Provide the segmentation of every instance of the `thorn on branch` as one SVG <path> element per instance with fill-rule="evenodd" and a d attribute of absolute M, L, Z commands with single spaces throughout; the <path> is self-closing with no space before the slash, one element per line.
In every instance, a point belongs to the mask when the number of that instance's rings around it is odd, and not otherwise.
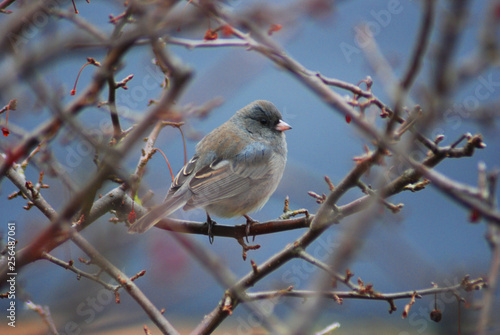
<path fill-rule="evenodd" d="M 17 191 L 12 193 L 8 196 L 8 200 L 11 200 L 15 198 L 20 195 L 23 196 L 24 196 L 22 192 L 23 191 Z"/>
<path fill-rule="evenodd" d="M 135 275 L 130 278 L 131 281 L 134 281 L 139 278 L 145 275 L 146 271 L 147 270 L 143 270 L 141 271 Z"/>
<path fill-rule="evenodd" d="M 411 299 L 409 303 L 405 305 L 402 315 L 402 318 L 405 319 L 407 318 L 412 305 L 415 303 L 415 299 L 417 295 L 417 293 L 415 292 L 413 292 Z"/>
<path fill-rule="evenodd" d="M 395 205 L 388 202 L 385 202 L 386 207 L 394 214 L 395 214 L 399 213 L 404 206 L 404 204 L 400 203 Z"/>
<path fill-rule="evenodd" d="M 286 220 L 298 215 L 303 214 L 308 218 L 309 217 L 309 213 L 307 209 L 290 210 L 289 207 L 289 196 L 287 195 L 284 202 L 284 206 L 283 213 L 279 218 L 281 220 Z"/>
<path fill-rule="evenodd" d="M 382 203 L 387 208 L 394 214 L 399 213 L 404 206 L 404 204 L 400 203 L 396 205 L 395 205 L 380 197 L 371 187 L 371 186 L 365 184 L 361 181 L 359 180 L 357 184 L 361 191 L 366 194 L 378 198 Z"/>
<path fill-rule="evenodd" d="M 465 275 L 461 283 L 462 288 L 467 292 L 473 291 L 476 290 L 480 290 L 489 286 L 485 279 L 481 278 L 476 279 L 472 280 L 468 279 L 471 277 L 469 275 Z"/>
<path fill-rule="evenodd" d="M 270 37 L 274 32 L 280 31 L 282 29 L 282 25 L 280 24 L 271 24 L 270 28 L 268 29 L 267 33 Z"/>
<path fill-rule="evenodd" d="M 393 114 L 389 112 L 388 108 L 385 107 L 385 106 L 381 108 L 381 111 L 379 115 L 382 119 L 389 117 Z"/>
<path fill-rule="evenodd" d="M 355 289 L 355 291 L 359 293 L 359 294 L 372 296 L 376 295 L 376 293 L 373 289 L 373 284 L 368 284 L 365 286 L 364 282 L 360 279 L 362 278 L 358 278 L 358 288 Z"/>
<path fill-rule="evenodd" d="M 286 213 L 289 211 L 289 198 L 288 194 L 285 198 L 284 203 L 284 207 L 283 212 Z"/>
<path fill-rule="evenodd" d="M 223 306 L 222 307 L 222 311 L 228 314 L 228 315 L 232 315 L 232 310 L 233 306 L 231 297 L 230 296 L 226 296 L 224 300 Z"/>
<path fill-rule="evenodd" d="M 323 194 L 321 196 L 316 193 L 312 191 L 307 191 L 308 195 L 316 199 L 316 201 L 318 204 L 322 204 L 326 200 L 326 196 L 327 195 Z"/>
<path fill-rule="evenodd" d="M 243 250 L 242 255 L 243 260 L 245 261 L 247 257 L 247 251 L 250 250 L 256 250 L 260 248 L 261 246 L 257 244 L 257 245 L 246 245 L 242 237 L 238 237 L 237 240 L 240 245 L 241 245 Z"/>
<path fill-rule="evenodd" d="M 36 199 L 38 195 L 38 193 L 31 181 L 26 181 L 25 186 L 30 192 L 33 199 Z"/>
<path fill-rule="evenodd" d="M 390 306 L 388 313 L 391 314 L 396 311 L 397 311 L 397 306 L 395 304 L 394 299 L 389 299 L 388 302 Z"/>
<path fill-rule="evenodd" d="M 356 156 L 352 159 L 357 163 L 355 164 L 361 164 L 366 162 L 370 162 L 373 159 L 372 152 L 367 145 L 364 145 L 364 148 L 365 154 L 360 156 Z"/>
<path fill-rule="evenodd" d="M 119 295 L 118 289 L 122 286 L 117 286 L 115 290 L 114 289 L 115 301 L 116 304 L 120 304 L 121 302 L 120 297 L 120 293 Z"/>
<path fill-rule="evenodd" d="M 34 205 L 34 203 L 30 201 L 29 202 L 28 200 L 27 205 L 23 206 L 23 209 L 28 210 L 30 210 Z"/>
<path fill-rule="evenodd" d="M 21 168 L 24 170 L 25 170 L 31 158 L 40 151 L 41 148 L 44 143 L 45 142 L 42 142 L 31 152 L 21 164 Z"/>
<path fill-rule="evenodd" d="M 423 180 L 423 181 L 413 184 L 404 185 L 403 190 L 408 190 L 412 192 L 416 192 L 424 189 L 427 185 L 431 183 L 430 180 L 426 179 Z"/>
<path fill-rule="evenodd" d="M 38 183 L 36 187 L 39 188 L 49 188 L 50 186 L 46 184 L 43 183 L 44 173 L 44 171 L 41 171 L 39 175 L 39 178 Z"/>
<path fill-rule="evenodd" d="M 127 84 L 129 81 L 133 79 L 134 75 L 132 74 L 130 75 L 127 76 L 127 77 L 120 81 L 115 83 L 115 87 L 116 89 L 121 88 L 125 90 L 127 90 L 128 89 Z"/>
<path fill-rule="evenodd" d="M 85 221 L 85 215 L 83 214 L 81 214 L 79 218 L 74 224 L 74 226 L 78 226 L 83 224 Z"/>
<path fill-rule="evenodd" d="M 354 275 L 354 273 L 353 273 L 348 269 L 346 269 L 346 271 L 344 283 L 347 284 L 348 284 L 350 280 Z"/>
<path fill-rule="evenodd" d="M 92 264 L 92 261 L 90 260 L 88 260 L 82 257 L 78 257 L 79 262 L 80 262 L 84 264 L 88 265 Z"/>
<path fill-rule="evenodd" d="M 468 133 L 464 133 L 466 134 L 462 134 L 456 141 L 452 143 L 450 147 L 453 148 L 457 147 L 464 139 L 467 139 L 469 142 L 472 138 L 472 134 Z"/>
<path fill-rule="evenodd" d="M 279 297 L 286 294 L 287 293 L 292 291 L 294 287 L 292 286 L 294 285 L 290 285 L 290 286 L 284 289 L 278 290 L 272 295 L 273 298 L 278 297 Z"/>
<path fill-rule="evenodd" d="M 437 135 L 433 142 L 434 142 L 435 145 L 437 145 L 446 138 L 445 137 L 445 136 L 441 134 L 439 135 Z"/>
<path fill-rule="evenodd" d="M 332 294 L 332 297 L 334 300 L 338 305 L 342 305 L 343 303 L 343 299 L 341 298 L 336 294 Z"/>
<path fill-rule="evenodd" d="M 478 135 L 474 135 L 472 138 L 468 139 L 468 144 L 469 144 L 476 148 L 483 149 L 487 147 L 487 145 L 483 142 L 482 137 L 479 133 Z"/>
<path fill-rule="evenodd" d="M 486 144 L 484 143 L 481 135 L 479 134 L 473 136 L 469 134 L 463 135 L 449 147 L 441 149 L 443 154 L 447 157 L 455 158 L 468 157 L 472 156 L 475 149 L 482 149 L 486 148 Z M 463 139 L 467 139 L 467 143 L 461 148 L 455 148 Z"/>
<path fill-rule="evenodd" d="M 253 273 L 256 275 L 258 274 L 258 267 L 254 261 L 252 260 L 250 260 L 252 268 Z"/>
<path fill-rule="evenodd" d="M 373 78 L 372 80 L 371 76 L 367 76 L 367 77 L 359 82 L 358 82 L 357 86 L 359 87 L 363 82 L 366 86 L 367 91 L 370 92 L 373 84 Z"/>
<path fill-rule="evenodd" d="M 330 191 L 332 191 L 336 188 L 335 187 L 331 180 L 328 176 L 324 176 L 325 182 L 326 182 L 328 186 Z"/>

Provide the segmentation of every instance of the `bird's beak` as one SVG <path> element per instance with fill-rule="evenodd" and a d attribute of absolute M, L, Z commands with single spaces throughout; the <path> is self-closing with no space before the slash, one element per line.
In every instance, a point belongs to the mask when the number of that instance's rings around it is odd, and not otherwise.
<path fill-rule="evenodd" d="M 292 127 L 284 121 L 280 120 L 278 124 L 276 125 L 275 129 L 279 131 L 285 131 L 291 129 L 292 129 Z"/>

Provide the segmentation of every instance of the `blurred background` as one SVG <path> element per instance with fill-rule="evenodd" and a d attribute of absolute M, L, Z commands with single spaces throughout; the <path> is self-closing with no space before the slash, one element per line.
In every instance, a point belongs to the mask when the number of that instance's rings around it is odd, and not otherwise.
<path fill-rule="evenodd" d="M 223 103 L 202 119 L 190 120 L 185 127 L 188 156 L 192 155 L 198 139 L 228 119 L 237 110 L 257 99 L 273 101 L 293 129 L 287 132 L 288 162 L 282 182 L 266 206 L 251 217 L 261 221 L 276 218 L 282 213 L 284 198 L 289 195 L 291 209 L 305 208 L 314 214 L 319 206 L 306 192 L 329 193 L 323 178 L 327 174 L 336 185 L 355 164 L 353 157 L 362 155 L 369 140 L 287 72 L 275 66 L 259 54 L 235 47 L 189 49 L 171 44 L 170 51 L 194 69 L 194 78 L 177 105 L 198 104 L 219 97 Z M 433 282 L 443 286 L 459 283 L 467 273 L 473 278 L 488 274 L 491 255 L 485 236 L 486 223 L 470 224 L 469 213 L 431 186 L 420 192 L 398 194 L 390 202 L 405 204 L 399 214 L 386 213 L 379 215 L 355 260 L 349 266 L 350 271 L 380 292 L 410 291 L 431 286 Z M 394 103 L 384 87 L 384 77 L 379 79 L 360 48 L 359 24 L 367 24 L 398 79 L 404 74 L 418 32 L 422 10 L 420 1 L 336 1 L 316 15 L 290 19 L 277 17 L 275 23 L 284 26 L 272 36 L 288 53 L 307 68 L 327 76 L 355 84 L 371 75 L 374 94 L 391 107 Z M 218 304 L 224 291 L 208 273 L 175 242 L 168 232 L 152 229 L 144 235 L 128 235 L 123 223 L 109 223 L 107 214 L 82 232 L 96 248 L 129 276 L 146 269 L 146 275 L 135 282 L 177 328 L 188 331 Z M 148 324 L 154 335 L 160 333 L 135 302 L 121 290 L 121 304 L 115 304 L 113 294 L 93 282 L 45 261 L 39 261 L 25 267 L 17 277 L 19 306 L 25 298 L 49 307 L 60 334 L 81 334 L 142 333 L 142 323 Z M 478 162 L 484 162 L 489 170 L 500 166 L 500 134 L 494 117 L 485 122 L 472 112 L 475 103 L 486 105 L 500 102 L 500 71 L 497 67 L 487 70 L 462 85 L 450 97 L 454 103 L 444 117 L 425 130 L 429 136 L 445 133 L 444 144 L 449 144 L 465 133 L 481 133 L 488 148 L 476 152 L 472 158 L 444 161 L 436 169 L 457 181 L 477 185 Z M 338 321 L 342 327 L 334 334 L 457 334 L 458 303 L 451 294 L 436 297 L 444 319 L 439 323 L 430 322 L 429 313 L 434 307 L 434 299 L 428 296 L 416 302 L 406 320 L 400 317 L 407 300 L 395 301 L 399 311 L 389 315 L 387 302 L 344 299 L 343 306 L 329 301 L 319 318 L 318 330 Z M 124 129 L 130 127 L 147 108 L 149 99 L 158 99 L 162 90 L 163 75 L 154 64 L 150 48 L 137 47 L 125 57 L 117 81 L 133 74 L 127 90 L 117 91 L 117 103 Z M 206 236 L 192 236 L 217 254 L 239 278 L 251 270 L 249 258 L 260 264 L 303 233 L 298 231 L 256 237 L 261 249 L 249 252 L 247 261 L 242 260 L 240 245 L 233 239 L 216 237 L 212 246 Z M 6 200 L 17 188 L 5 178 L 0 185 L 0 232 L 5 236 L 8 222 L 16 221 L 19 247 L 27 244 L 49 221 L 35 209 L 24 211 L 25 199 Z M 53 143 L 54 154 L 77 185 L 84 185 L 96 169 L 92 161 L 94 149 L 69 131 L 62 131 Z M 103 59 L 103 51 L 96 49 L 64 55 L 38 71 L 54 91 L 60 92 L 63 104 L 72 100 L 70 93 L 79 70 L 88 57 Z M 0 93 L 0 106 L 6 105 L 14 97 L 18 99 L 17 110 L 10 113 L 9 123 L 18 125 L 29 131 L 51 116 L 50 111 L 37 105 L 36 97 L 27 85 L 17 84 Z M 318 271 L 297 259 L 284 266 L 256 286 L 254 291 L 286 288 L 307 289 Z M 459 42 L 455 60 L 459 64 L 473 55 L 488 11 L 488 1 L 471 0 L 465 30 Z M 76 1 L 81 17 L 108 33 L 113 29 L 108 16 L 122 14 L 124 6 L 120 1 L 94 2 Z M 436 50 L 443 15 L 449 10 L 447 1 L 437 1 L 435 33 L 410 97 L 419 103 L 432 74 L 432 58 Z M 170 174 L 160 154 L 149 162 L 141 193 L 149 188 L 154 191 L 156 203 L 162 201 L 171 183 Z M 39 25 L 26 35 L 28 44 L 33 46 L 76 29 L 69 21 L 41 15 Z M 184 160 L 182 137 L 176 128 L 164 128 L 156 145 L 165 152 L 175 173 L 182 167 Z M 77 119 L 98 140 L 110 138 L 111 126 L 107 108 L 87 108 Z M 240 306 L 215 334 L 259 334 L 259 321 Z M 7 328 L 5 318 L 0 323 L 0 334 L 46 334 L 46 328 L 34 311 L 19 309 L 16 329 Z M 324 260 L 334 251 L 341 233 L 352 219 L 348 218 L 328 230 L 309 250 L 312 255 Z M 70 195 L 61 180 L 46 177 L 45 182 L 51 186 L 42 194 L 56 208 L 62 208 Z M 286 7 L 287 2 L 230 1 L 225 4 L 239 12 L 265 6 Z M 474 310 L 475 294 L 468 309 L 462 307 L 462 333 L 470 334 L 478 312 Z M 273 306 L 277 314 L 285 319 L 302 301 L 284 297 Z M 51 253 L 65 261 L 85 256 L 73 245 L 66 243 Z M 141 152 L 138 145 L 123 163 L 122 170 L 132 173 Z M 176 212 L 175 217 L 204 222 L 204 211 Z M 175 35 L 202 40 L 205 31 L 181 29 Z M 95 69 L 87 68 L 81 74 L 77 88 L 84 88 L 91 80 Z M 2 152 L 14 145 L 18 139 L 15 135 L 0 138 Z M 344 204 L 361 196 L 361 191 L 350 191 L 339 204 Z M 28 166 L 26 177 L 36 182 L 39 171 Z M 222 224 L 242 224 L 244 219 L 216 220 Z M 378 123 L 377 110 L 368 110 L 367 117 Z M 9 25 L 9 15 L 1 15 L 0 26 Z M 1 68 L 7 69 L 13 60 L 3 58 Z M 61 8 L 71 10 L 72 2 L 62 1 Z M 86 271 L 96 271 L 96 267 L 77 264 Z M 0 300 L 0 310 L 6 310 L 7 302 Z M 499 320 L 491 333 L 500 333 Z M 497 298 L 493 306 L 498 313 L 499 302 Z M 489 94 L 477 96 L 478 89 Z M 349 92 L 338 90 L 344 96 Z"/>

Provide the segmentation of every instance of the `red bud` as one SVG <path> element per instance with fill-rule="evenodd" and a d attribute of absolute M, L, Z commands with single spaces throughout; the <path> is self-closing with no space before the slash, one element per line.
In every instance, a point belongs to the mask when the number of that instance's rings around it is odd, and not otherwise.
<path fill-rule="evenodd" d="M 133 222 L 134 224 L 137 218 L 137 216 L 134 209 L 131 209 L 133 210 L 129 213 L 128 218 L 129 223 L 133 224 Z"/>

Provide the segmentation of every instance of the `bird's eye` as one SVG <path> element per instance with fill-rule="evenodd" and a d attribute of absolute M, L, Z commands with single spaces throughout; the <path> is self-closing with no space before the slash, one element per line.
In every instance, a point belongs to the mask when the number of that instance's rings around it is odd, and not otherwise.
<path fill-rule="evenodd" d="M 262 118 L 258 121 L 262 124 L 261 125 L 265 126 L 268 125 L 269 121 L 265 118 Z"/>

